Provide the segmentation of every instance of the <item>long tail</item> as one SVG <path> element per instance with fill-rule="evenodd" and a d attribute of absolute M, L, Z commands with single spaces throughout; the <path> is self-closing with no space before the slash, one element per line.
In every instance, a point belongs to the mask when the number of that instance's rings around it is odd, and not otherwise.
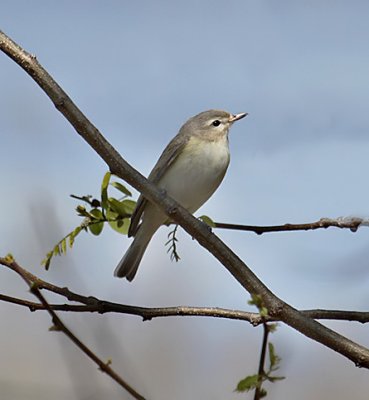
<path fill-rule="evenodd" d="M 142 225 L 138 231 L 134 240 L 121 260 L 116 268 L 114 272 L 114 276 L 121 278 L 125 277 L 128 281 L 132 281 L 136 274 L 141 261 L 147 247 L 152 237 L 152 234 L 148 235 L 142 228 Z"/>

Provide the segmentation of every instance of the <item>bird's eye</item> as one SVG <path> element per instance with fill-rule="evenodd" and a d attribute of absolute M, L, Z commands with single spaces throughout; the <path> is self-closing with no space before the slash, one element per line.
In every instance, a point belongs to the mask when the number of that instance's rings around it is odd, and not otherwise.
<path fill-rule="evenodd" d="M 222 123 L 218 120 L 214 120 L 212 123 L 212 125 L 216 127 L 220 125 Z"/>

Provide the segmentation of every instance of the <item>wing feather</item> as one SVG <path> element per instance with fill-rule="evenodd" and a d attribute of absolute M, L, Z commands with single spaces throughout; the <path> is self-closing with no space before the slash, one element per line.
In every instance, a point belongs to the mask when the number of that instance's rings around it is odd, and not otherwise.
<path fill-rule="evenodd" d="M 180 132 L 171 140 L 165 149 L 149 175 L 148 180 L 155 184 L 158 184 L 168 168 L 171 166 L 187 143 L 190 137 L 184 135 Z M 131 221 L 128 233 L 128 237 L 134 236 L 137 232 L 141 218 L 145 208 L 147 201 L 144 196 L 140 195 L 137 201 L 135 209 L 131 217 Z"/>

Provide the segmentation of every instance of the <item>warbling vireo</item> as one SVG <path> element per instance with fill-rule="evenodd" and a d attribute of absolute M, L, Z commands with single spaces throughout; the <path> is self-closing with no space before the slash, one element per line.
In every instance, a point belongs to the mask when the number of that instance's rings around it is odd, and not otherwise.
<path fill-rule="evenodd" d="M 231 114 L 225 111 L 215 110 L 210 110 L 201 113 L 189 119 L 181 128 L 179 132 L 170 142 L 163 152 L 148 178 L 152 182 L 162 189 L 171 197 L 192 213 L 198 210 L 211 196 L 222 182 L 230 161 L 228 138 L 229 129 L 234 122 L 245 117 L 248 113 Z M 167 216 L 156 206 L 148 201 L 141 195 L 138 200 L 132 216 L 128 236 L 135 236 L 134 240 L 115 270 L 114 275 L 132 281 L 135 276 L 141 260 L 148 245 L 153 235 L 161 225 L 169 222 Z"/>

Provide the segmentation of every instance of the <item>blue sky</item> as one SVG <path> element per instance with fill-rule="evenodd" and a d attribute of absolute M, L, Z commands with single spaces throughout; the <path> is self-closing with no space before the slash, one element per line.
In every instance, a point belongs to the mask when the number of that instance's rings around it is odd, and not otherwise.
<path fill-rule="evenodd" d="M 167 143 L 187 118 L 209 108 L 221 108 L 235 113 L 246 111 L 250 115 L 233 127 L 230 136 L 231 164 L 222 186 L 197 215 L 207 214 L 217 221 L 251 224 L 275 224 L 313 221 L 323 217 L 368 216 L 369 116 L 367 109 L 369 102 L 369 27 L 367 21 L 369 2 L 321 1 L 195 1 L 179 2 L 77 1 L 2 1 L 1 29 L 36 57 L 112 144 L 139 170 L 147 175 Z M 0 254 L 11 251 L 25 267 L 70 289 L 115 301 L 148 306 L 195 305 L 246 308 L 248 297 L 223 267 L 183 232 L 179 233 L 181 263 L 171 264 L 164 247 L 168 230 L 162 228 L 152 242 L 133 284 L 112 278 L 112 272 L 130 241 L 107 229 L 99 239 L 85 235 L 77 241 L 75 249 L 65 257 L 56 260 L 47 274 L 39 266 L 41 258 L 57 241 L 79 223 L 70 194 L 97 194 L 106 166 L 67 123 L 33 81 L 8 58 L 0 54 L 0 116 L 2 211 Z M 150 398 L 243 398 L 232 392 L 238 379 L 256 371 L 261 332 L 243 323 L 202 319 L 169 319 L 142 323 L 139 319 L 125 316 L 64 316 L 70 326 L 105 358 L 113 356 L 114 367 Z M 369 234 L 365 227 L 356 233 L 334 230 L 257 236 L 243 232 L 217 231 L 219 235 L 277 295 L 299 308 L 338 308 L 367 310 Z M 7 347 L 3 351 L 8 363 L 0 365 L 2 384 L 12 398 L 49 398 L 48 391 L 56 398 L 122 398 L 119 389 L 84 359 L 65 338 L 47 332 L 50 322 L 47 316 L 0 304 L 9 322 L 0 334 Z M 289 379 L 270 388 L 269 398 L 366 398 L 367 371 L 358 370 L 341 357 L 283 326 L 272 338 L 283 361 L 282 371 Z M 10 273 L 2 271 L 2 292 L 27 297 L 23 283 Z M 368 346 L 367 327 L 356 324 L 328 324 Z M 22 348 L 23 357 L 14 357 L 14 350 Z M 50 371 L 50 360 L 57 365 Z"/>

